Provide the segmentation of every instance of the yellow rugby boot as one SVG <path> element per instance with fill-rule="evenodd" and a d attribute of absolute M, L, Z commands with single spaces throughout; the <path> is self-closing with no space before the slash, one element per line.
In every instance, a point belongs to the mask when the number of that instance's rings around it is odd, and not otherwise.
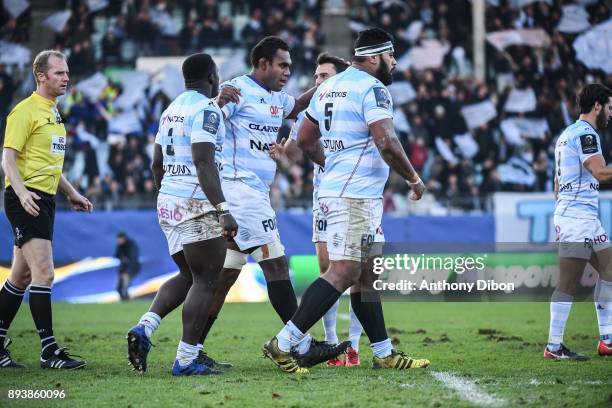
<path fill-rule="evenodd" d="M 278 339 L 274 337 L 265 343 L 262 349 L 264 356 L 268 358 L 283 371 L 287 373 L 306 374 L 309 372 L 306 368 L 300 367 L 297 361 L 293 357 L 290 352 L 283 352 L 278 346 Z"/>
<path fill-rule="evenodd" d="M 386 368 L 397 369 L 399 370 L 417 368 L 424 368 L 430 365 L 430 361 L 426 359 L 416 359 L 409 357 L 404 353 L 400 351 L 392 350 L 392 353 L 388 356 L 383 358 L 373 357 L 373 369 Z"/>

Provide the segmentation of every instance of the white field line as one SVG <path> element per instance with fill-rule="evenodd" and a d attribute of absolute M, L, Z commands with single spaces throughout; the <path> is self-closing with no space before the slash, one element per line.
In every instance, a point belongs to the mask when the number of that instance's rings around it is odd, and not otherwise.
<path fill-rule="evenodd" d="M 504 405 L 506 401 L 493 395 L 489 394 L 485 391 L 480 389 L 474 382 L 449 372 L 437 372 L 433 371 L 429 373 L 446 387 L 455 391 L 460 398 L 472 404 L 480 406 L 489 406 L 496 407 Z"/>

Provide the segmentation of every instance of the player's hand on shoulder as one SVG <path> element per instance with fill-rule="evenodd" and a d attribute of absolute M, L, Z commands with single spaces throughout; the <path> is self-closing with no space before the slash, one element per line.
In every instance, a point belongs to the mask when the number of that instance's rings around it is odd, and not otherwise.
<path fill-rule="evenodd" d="M 216 98 L 217 103 L 221 108 L 228 103 L 232 102 L 239 103 L 241 94 L 240 89 L 235 87 L 231 85 L 227 85 L 220 89 L 219 93 Z"/>
<path fill-rule="evenodd" d="M 228 212 L 224 212 L 219 215 L 219 221 L 223 230 L 223 237 L 235 237 L 237 234 L 238 227 L 237 223 L 232 215 Z"/>
<path fill-rule="evenodd" d="M 423 195 L 427 189 L 425 185 L 422 180 L 418 179 L 420 180 L 416 183 L 409 183 L 409 187 L 410 186 L 412 191 L 409 196 L 409 199 L 415 201 L 420 200 Z"/>
<path fill-rule="evenodd" d="M 76 193 L 67 197 L 71 207 L 74 211 L 85 212 L 93 212 L 93 204 L 85 197 L 78 193 Z"/>

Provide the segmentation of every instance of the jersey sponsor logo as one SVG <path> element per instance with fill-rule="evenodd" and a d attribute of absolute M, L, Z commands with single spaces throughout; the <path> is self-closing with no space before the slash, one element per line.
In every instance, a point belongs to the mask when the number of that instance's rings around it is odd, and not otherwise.
<path fill-rule="evenodd" d="M 248 124 L 249 129 L 254 130 L 265 132 L 276 133 L 278 132 L 279 128 L 278 126 L 267 125 L 263 125 L 251 123 Z"/>
<path fill-rule="evenodd" d="M 175 208 L 174 211 L 167 209 L 169 208 L 162 207 L 158 209 L 158 218 L 164 220 L 168 220 L 172 221 L 179 222 L 183 219 L 183 216 L 181 212 L 178 208 Z"/>
<path fill-rule="evenodd" d="M 600 187 L 599 183 L 590 183 L 589 187 L 592 191 L 593 190 L 599 191 Z"/>
<path fill-rule="evenodd" d="M 599 151 L 595 135 L 589 134 L 585 134 L 587 135 L 581 135 L 580 137 L 580 141 L 583 154 L 589 154 L 596 153 Z"/>
<path fill-rule="evenodd" d="M 270 148 L 268 144 L 264 142 L 259 141 L 250 139 L 250 148 L 253 149 L 261 151 L 268 151 L 269 153 Z"/>
<path fill-rule="evenodd" d="M 273 118 L 279 116 L 279 114 L 281 110 L 281 108 L 277 106 L 273 105 L 271 105 L 270 108 L 270 112 Z"/>
<path fill-rule="evenodd" d="M 204 110 L 203 126 L 203 130 L 204 130 L 212 134 L 216 134 L 218 130 L 220 122 L 220 117 L 218 113 L 208 110 Z"/>
<path fill-rule="evenodd" d="M 373 89 L 377 106 L 385 109 L 389 109 L 391 104 L 391 100 L 389 95 L 386 89 L 381 87 L 374 87 Z"/>
<path fill-rule="evenodd" d="M 346 98 L 348 93 L 347 91 L 325 91 L 319 95 L 319 100 L 321 100 L 325 98 L 329 99 L 338 98 Z"/>
<path fill-rule="evenodd" d="M 563 184 L 560 186 L 559 191 L 560 192 L 567 192 L 572 191 L 572 184 L 570 181 L 569 183 Z"/>
<path fill-rule="evenodd" d="M 52 154 L 63 155 L 65 154 L 66 146 L 66 140 L 65 136 L 53 135 L 51 141 L 50 151 Z"/>
<path fill-rule="evenodd" d="M 264 220 L 262 221 L 262 225 L 264 229 L 265 232 L 272 231 L 276 229 L 276 220 L 275 218 L 271 218 L 271 219 Z"/>
<path fill-rule="evenodd" d="M 327 229 L 327 221 L 325 220 L 317 220 L 316 223 L 316 228 L 318 232 L 326 231 Z"/>
<path fill-rule="evenodd" d="M 324 148 L 330 151 L 330 152 L 334 152 L 342 150 L 346 149 L 345 148 L 343 141 L 338 139 L 323 139 L 322 141 Z"/>
<path fill-rule="evenodd" d="M 161 123 L 162 125 L 166 123 L 166 122 L 171 123 L 183 123 L 184 121 L 184 116 L 174 115 L 166 115 L 162 117 Z"/>
<path fill-rule="evenodd" d="M 592 249 L 593 245 L 602 244 L 608 242 L 608 237 L 606 233 L 595 236 L 596 237 L 590 238 L 584 238 L 584 246 Z"/>
<path fill-rule="evenodd" d="M 164 166 L 163 164 L 163 169 L 164 173 L 165 173 L 172 176 L 183 176 L 187 175 L 188 176 L 192 174 L 191 171 L 190 167 L 188 165 L 180 164 L 165 164 Z"/>

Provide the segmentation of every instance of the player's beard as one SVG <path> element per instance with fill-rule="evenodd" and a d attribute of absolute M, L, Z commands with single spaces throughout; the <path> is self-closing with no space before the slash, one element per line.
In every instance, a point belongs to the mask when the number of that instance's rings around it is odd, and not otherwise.
<path fill-rule="evenodd" d="M 381 56 L 380 63 L 379 67 L 376 73 L 376 77 L 386 86 L 390 85 L 392 83 L 393 79 L 391 70 L 389 66 Z"/>
<path fill-rule="evenodd" d="M 597 116 L 596 119 L 596 126 L 598 130 L 602 130 L 607 128 L 609 118 L 606 113 L 607 113 L 605 108 L 603 108 Z"/>

